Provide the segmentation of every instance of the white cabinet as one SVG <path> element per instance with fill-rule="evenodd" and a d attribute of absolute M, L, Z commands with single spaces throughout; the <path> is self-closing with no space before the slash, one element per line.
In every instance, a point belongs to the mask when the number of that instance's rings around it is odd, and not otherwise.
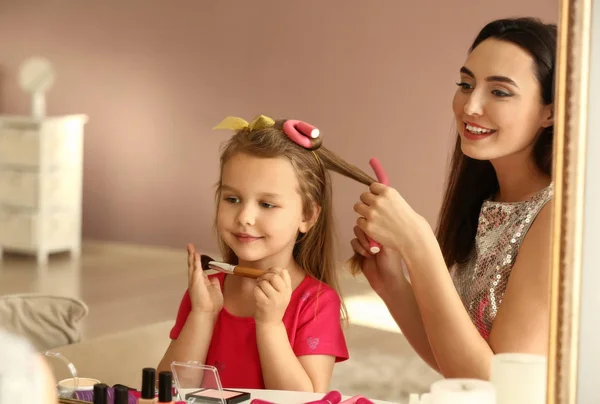
<path fill-rule="evenodd" d="M 79 256 L 81 241 L 81 219 L 83 156 L 83 140 L 84 126 L 88 119 L 85 115 L 52 116 L 39 119 L 28 117 L 0 115 L 0 258 L 3 250 L 35 254 L 39 263 L 43 264 L 47 262 L 49 254 L 55 252 L 70 251 L 72 255 Z"/>

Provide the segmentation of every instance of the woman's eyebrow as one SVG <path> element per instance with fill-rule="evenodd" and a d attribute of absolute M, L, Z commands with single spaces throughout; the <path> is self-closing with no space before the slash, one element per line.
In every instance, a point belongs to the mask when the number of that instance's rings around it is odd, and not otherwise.
<path fill-rule="evenodd" d="M 493 75 L 495 76 L 490 76 L 486 78 L 486 81 L 491 82 L 501 82 L 505 83 L 510 84 L 518 88 L 519 87 L 516 83 L 515 81 L 508 77 L 504 76 Z M 460 72 L 473 78 L 475 78 L 475 76 L 472 71 L 467 68 L 463 66 L 462 68 L 461 66 Z"/>

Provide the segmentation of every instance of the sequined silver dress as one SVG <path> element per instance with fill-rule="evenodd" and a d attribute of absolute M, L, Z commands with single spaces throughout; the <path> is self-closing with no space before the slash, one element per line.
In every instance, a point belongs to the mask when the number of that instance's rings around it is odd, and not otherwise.
<path fill-rule="evenodd" d="M 494 320 L 503 298 L 511 271 L 523 240 L 535 218 L 542 208 L 553 197 L 553 183 L 526 201 L 511 203 L 484 201 L 480 212 L 475 244 L 468 261 L 463 264 L 455 265 L 450 272 L 456 288 L 471 319 L 481 335 L 487 340 Z"/>

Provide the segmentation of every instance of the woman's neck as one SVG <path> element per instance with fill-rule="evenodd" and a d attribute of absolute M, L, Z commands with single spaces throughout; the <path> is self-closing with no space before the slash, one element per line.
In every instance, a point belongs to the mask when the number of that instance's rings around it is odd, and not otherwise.
<path fill-rule="evenodd" d="M 498 160 L 491 161 L 497 176 L 499 187 L 498 193 L 494 196 L 494 200 L 498 202 L 518 202 L 527 200 L 549 185 L 552 180 L 552 177 L 540 170 L 530 154 L 526 155 L 515 154 Z"/>

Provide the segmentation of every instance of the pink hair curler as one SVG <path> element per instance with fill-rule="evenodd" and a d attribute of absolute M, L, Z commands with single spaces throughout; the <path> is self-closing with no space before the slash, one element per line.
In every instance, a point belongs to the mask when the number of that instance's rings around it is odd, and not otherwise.
<path fill-rule="evenodd" d="M 260 399 L 255 398 L 249 403 L 252 404 L 276 404 L 269 401 L 267 401 Z"/>
<path fill-rule="evenodd" d="M 317 138 L 320 134 L 319 130 L 315 127 L 305 122 L 297 120 L 286 120 L 283 125 L 283 130 L 286 135 L 293 141 L 299 145 L 307 149 L 312 149 L 312 144 L 310 138 Z"/>
<path fill-rule="evenodd" d="M 359 399 L 364 398 L 362 395 L 358 395 L 351 397 L 339 403 L 342 404 L 355 404 L 357 403 Z"/>
<path fill-rule="evenodd" d="M 389 186 L 389 180 L 387 175 L 381 164 L 377 158 L 371 158 L 369 162 L 370 165 L 374 171 L 378 181 L 384 185 Z M 374 240 L 369 239 L 369 249 L 372 254 L 376 254 L 380 252 L 381 248 L 380 244 Z"/>
<path fill-rule="evenodd" d="M 375 404 L 372 401 L 364 397 L 360 397 L 356 402 L 356 404 Z"/>
<path fill-rule="evenodd" d="M 309 402 L 304 404 L 338 404 L 340 403 L 342 398 L 341 393 L 335 390 L 328 392 L 322 399 L 321 399 L 314 401 Z"/>

